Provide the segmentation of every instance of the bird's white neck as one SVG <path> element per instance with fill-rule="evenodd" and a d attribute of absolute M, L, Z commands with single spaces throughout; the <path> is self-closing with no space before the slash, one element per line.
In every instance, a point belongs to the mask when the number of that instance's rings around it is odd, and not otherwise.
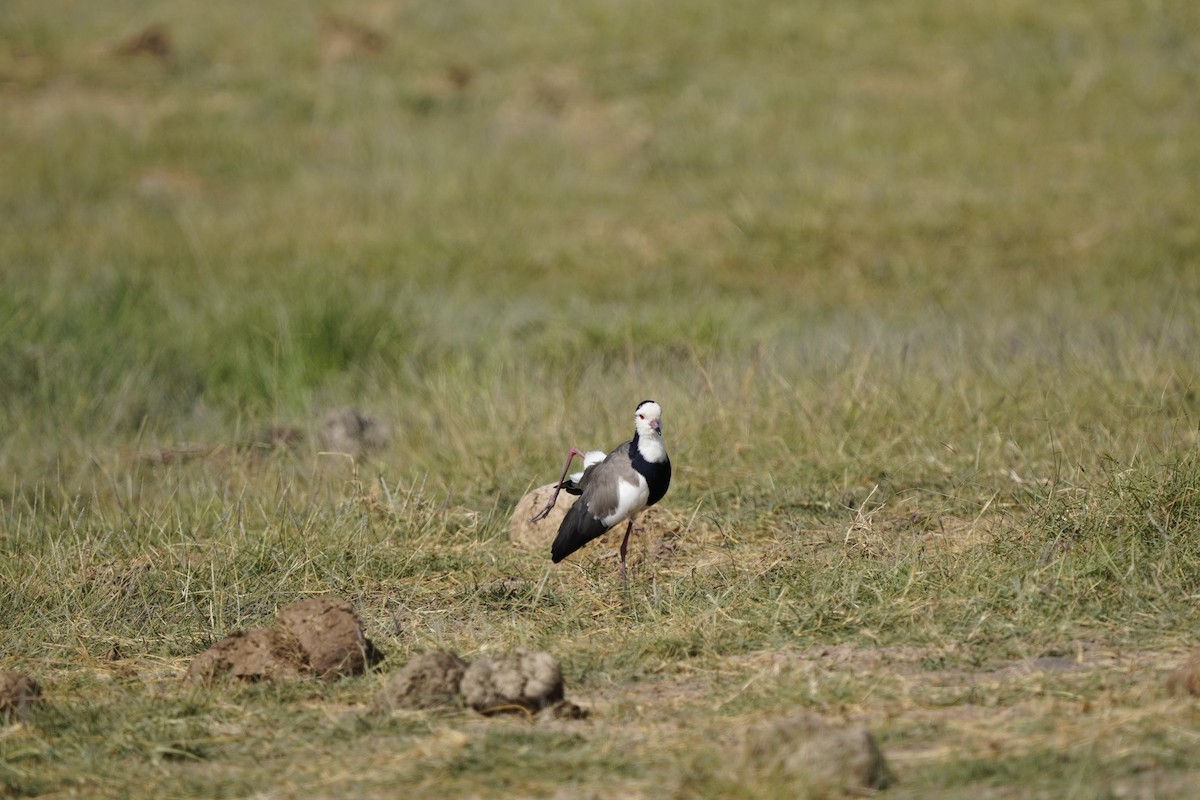
<path fill-rule="evenodd" d="M 649 463 L 661 463 L 667 459 L 665 444 L 661 434 L 652 432 L 648 434 L 639 433 L 635 443 L 642 457 Z"/>

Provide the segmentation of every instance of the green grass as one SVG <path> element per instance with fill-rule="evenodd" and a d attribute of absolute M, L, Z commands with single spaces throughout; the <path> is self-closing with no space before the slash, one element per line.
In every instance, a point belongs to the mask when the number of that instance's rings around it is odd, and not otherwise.
<path fill-rule="evenodd" d="M 34 673 L 48 701 L 26 721 L 0 728 L 0 794 L 19 796 L 389 796 L 405 785 L 425 796 L 790 796 L 768 776 L 729 773 L 726 756 L 746 727 L 794 708 L 873 728 L 899 780 L 887 797 L 1189 796 L 1200 768 L 1188 745 L 1200 731 L 1193 704 L 1166 699 L 1162 678 L 1194 646 L 1200 523 L 1200 332 L 1200 15 L 1189 2 L 809 3 L 369 3 L 169 4 L 12 2 L 0 15 L 0 666 Z M 608 447 L 627 435 L 631 408 L 646 396 L 662 402 L 676 478 L 663 505 L 679 532 L 666 543 L 638 537 L 627 590 L 601 544 L 558 567 L 508 544 L 508 516 L 523 492 L 554 477 L 567 446 Z M 350 598 L 386 657 L 385 673 L 336 683 L 194 692 L 177 679 L 193 654 L 231 631 L 265 622 L 281 604 L 322 592 Z M 544 726 L 455 715 L 368 713 L 387 672 L 435 646 L 472 654 L 519 646 L 546 648 L 563 660 L 569 696 L 594 709 L 591 721 Z M 357 461 L 323 454 L 314 440 L 325 409 L 354 404 L 392 426 L 388 446 Z M 338 51 L 322 21 L 331 13 L 383 34 L 381 52 Z M 172 36 L 168 58 L 115 56 L 118 43 L 153 21 Z M 1085 669 L 1057 676 L 1002 671 L 1025 658 L 1082 655 Z M 252 447 L 272 425 L 309 434 L 297 449 Z"/>

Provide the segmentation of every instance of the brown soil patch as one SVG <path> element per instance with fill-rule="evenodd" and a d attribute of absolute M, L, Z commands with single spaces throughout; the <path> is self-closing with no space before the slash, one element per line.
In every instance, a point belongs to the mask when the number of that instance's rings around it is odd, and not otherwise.
<path fill-rule="evenodd" d="M 325 416 L 320 433 L 320 442 L 324 450 L 330 452 L 343 453 L 356 457 L 368 452 L 383 448 L 391 438 L 391 431 L 386 424 L 352 406 L 331 409 Z"/>
<path fill-rule="evenodd" d="M 158 60 L 167 60 L 172 54 L 174 49 L 170 33 L 166 26 L 159 23 L 153 23 L 131 35 L 116 46 L 113 51 L 115 55 L 123 57 L 148 56 Z"/>
<path fill-rule="evenodd" d="M 358 56 L 376 56 L 385 49 L 387 39 L 383 34 L 354 19 L 339 15 L 327 13 L 320 19 L 320 29 L 321 37 L 320 52 L 322 63 L 333 64 Z"/>
<path fill-rule="evenodd" d="M 235 679 L 249 681 L 287 681 L 300 679 L 308 672 L 305 656 L 299 642 L 287 632 L 274 628 L 260 628 L 233 633 L 195 657 L 188 669 L 185 679 L 196 684 L 208 685 L 222 679 Z"/>
<path fill-rule="evenodd" d="M 346 675 L 360 674 L 381 658 L 374 646 L 363 634 L 361 622 L 351 603 L 345 600 L 331 597 L 315 597 L 286 606 L 278 612 L 278 625 L 297 639 L 306 657 L 308 666 L 316 676 L 328 679 Z"/>
<path fill-rule="evenodd" d="M 224 679 L 288 681 L 310 676 L 329 679 L 362 673 L 381 660 L 383 656 L 363 634 L 360 619 L 348 601 L 330 597 L 317 597 L 295 603 L 280 610 L 276 627 L 253 629 L 231 634 L 194 658 L 185 676 L 186 680 L 205 685 Z"/>
<path fill-rule="evenodd" d="M 484 715 L 512 712 L 533 715 L 543 711 L 557 719 L 580 719 L 588 716 L 586 711 L 564 699 L 564 682 L 559 661 L 547 652 L 518 651 L 478 660 L 469 664 L 452 652 L 436 651 L 417 656 L 390 680 L 376 700 L 376 709 L 453 707 L 465 705 Z"/>
<path fill-rule="evenodd" d="M 1169 675 L 1166 684 L 1167 691 L 1172 695 L 1179 696 L 1187 695 L 1200 696 L 1200 652 L 1195 652 L 1189 660 Z"/>
<path fill-rule="evenodd" d="M 0 673 L 0 720 L 5 720 L 24 717 L 32 706 L 41 701 L 41 688 L 35 679 L 23 673 L 3 669 Z"/>
<path fill-rule="evenodd" d="M 446 651 L 433 651 L 416 656 L 401 670 L 393 675 L 377 699 L 377 708 L 388 710 L 399 708 L 425 709 L 429 708 L 461 706 L 460 685 L 468 664 L 454 653 Z"/>
<path fill-rule="evenodd" d="M 562 700 L 564 696 L 564 684 L 559 662 L 548 653 L 518 650 L 490 659 L 480 659 L 470 665 L 463 676 L 461 688 L 466 703 L 480 713 L 490 714 L 516 708 L 535 713 Z"/>
<path fill-rule="evenodd" d="M 518 502 L 511 516 L 509 530 L 510 541 L 520 549 L 532 552 L 544 552 L 548 559 L 551 544 L 564 517 L 576 498 L 564 492 L 560 493 L 557 503 L 545 518 L 535 523 L 530 521 L 547 503 L 554 490 L 554 484 L 548 484 L 536 488 L 524 495 Z"/>

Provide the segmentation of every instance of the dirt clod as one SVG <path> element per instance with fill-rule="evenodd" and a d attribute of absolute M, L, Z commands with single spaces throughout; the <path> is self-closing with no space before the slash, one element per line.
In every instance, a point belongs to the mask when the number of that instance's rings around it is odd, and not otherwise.
<path fill-rule="evenodd" d="M 236 632 L 221 640 L 194 658 L 185 676 L 185 680 L 202 685 L 210 685 L 224 679 L 236 679 L 248 681 L 283 681 L 296 680 L 309 673 L 307 661 L 299 641 L 292 634 L 277 628 L 259 628 Z"/>
<path fill-rule="evenodd" d="M 892 782 L 892 777 L 872 734 L 866 728 L 840 728 L 829 724 L 812 714 L 800 713 L 758 726 L 747 733 L 741 750 L 740 767 L 748 774 L 769 774 L 778 781 L 794 785 L 798 795 L 810 794 L 819 796 L 884 788 Z"/>
<path fill-rule="evenodd" d="M 564 685 L 560 665 L 550 653 L 518 650 L 512 653 L 478 660 L 469 666 L 463 676 L 461 686 L 462 694 L 468 706 L 484 714 L 523 710 L 535 713 L 562 700 L 564 696 Z"/>
<path fill-rule="evenodd" d="M 1168 676 L 1166 687 L 1169 694 L 1177 696 L 1189 695 L 1200 696 L 1200 650 L 1191 656 L 1187 662 L 1182 665 Z"/>
<path fill-rule="evenodd" d="M 322 447 L 327 451 L 345 453 L 356 457 L 370 451 L 384 447 L 390 439 L 390 430 L 385 424 L 351 406 L 331 409 L 325 416 L 320 435 Z"/>
<path fill-rule="evenodd" d="M 321 39 L 321 58 L 324 63 L 333 64 L 357 56 L 376 56 L 385 49 L 386 38 L 379 32 L 356 20 L 333 14 L 326 14 L 320 19 Z"/>
<path fill-rule="evenodd" d="M 460 684 L 468 664 L 455 654 L 447 651 L 433 651 L 416 656 L 402 669 L 391 677 L 377 699 L 377 707 L 384 710 L 392 710 L 398 708 L 429 708 L 461 706 Z"/>
<path fill-rule="evenodd" d="M 172 55 L 173 49 L 172 39 L 168 29 L 160 23 L 153 23 L 136 32 L 118 44 L 114 49 L 115 54 L 122 57 L 148 56 L 160 60 L 166 60 Z"/>
<path fill-rule="evenodd" d="M 517 503 L 510 520 L 510 539 L 514 545 L 523 550 L 534 552 L 543 550 L 548 554 L 554 537 L 562 520 L 576 498 L 565 493 L 561 493 L 555 506 L 545 518 L 536 523 L 530 522 L 531 518 L 545 506 L 554 490 L 554 484 L 547 484 L 536 488 L 525 494 Z"/>
<path fill-rule="evenodd" d="M 252 629 L 231 634 L 194 658 L 185 677 L 188 681 L 208 685 L 227 678 L 254 681 L 287 681 L 312 676 L 328 679 L 362 673 L 384 657 L 363 634 L 360 620 L 352 605 L 346 600 L 323 596 L 294 603 L 280 610 L 276 627 Z"/>
<path fill-rule="evenodd" d="M 0 720 L 6 720 L 24 717 L 32 706 L 41 701 L 41 688 L 35 679 L 21 672 L 6 670 L 0 670 Z"/>
<path fill-rule="evenodd" d="M 455 654 L 447 651 L 434 651 L 417 656 L 391 678 L 376 700 L 376 708 L 386 711 L 402 708 L 467 707 L 486 715 L 508 712 L 532 714 L 545 711 L 545 718 L 574 720 L 587 718 L 588 711 L 564 699 L 564 684 L 558 660 L 548 653 L 518 650 L 469 664 Z"/>
<path fill-rule="evenodd" d="M 343 599 L 321 596 L 297 602 L 283 608 L 278 613 L 279 626 L 297 639 L 304 653 L 307 665 L 316 676 L 328 679 L 346 675 L 360 674 L 383 658 L 372 642 L 364 637 L 360 620 L 351 603 Z"/>

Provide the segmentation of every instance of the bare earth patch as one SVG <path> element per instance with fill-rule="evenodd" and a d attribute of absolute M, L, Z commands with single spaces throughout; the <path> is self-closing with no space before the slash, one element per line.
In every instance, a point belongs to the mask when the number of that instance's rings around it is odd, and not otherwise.
<path fill-rule="evenodd" d="M 565 689 L 561 668 L 557 659 L 548 652 L 517 651 L 479 659 L 470 664 L 448 651 L 436 651 L 418 655 L 390 679 L 376 700 L 376 709 L 387 711 L 404 708 L 468 707 L 484 715 L 518 712 L 531 716 L 547 710 L 556 718 L 578 719 L 587 716 L 585 711 L 564 699 Z"/>
<path fill-rule="evenodd" d="M 391 677 L 377 699 L 376 707 L 382 710 L 393 710 L 399 708 L 417 709 L 443 707 L 453 707 L 461 704 L 460 685 L 468 664 L 456 654 L 446 651 L 433 651 L 418 655 Z"/>
<path fill-rule="evenodd" d="M 564 684 L 560 664 L 550 653 L 518 650 L 514 653 L 476 660 L 467 668 L 462 680 L 461 688 L 465 701 L 471 708 L 484 714 L 499 713 L 508 710 L 523 710 L 534 713 L 563 700 Z"/>
<path fill-rule="evenodd" d="M 305 654 L 309 669 L 317 676 L 323 678 L 360 674 L 380 658 L 371 641 L 365 638 L 359 618 L 349 601 L 330 597 L 315 597 L 286 606 L 278 612 L 278 625 L 296 638 Z"/>
<path fill-rule="evenodd" d="M 1169 675 L 1166 686 L 1169 693 L 1178 696 L 1200 696 L 1200 652 L 1197 652 L 1185 663 Z"/>
<path fill-rule="evenodd" d="M 0 673 L 0 720 L 7 720 L 13 718 L 19 719 L 25 716 L 32 706 L 41 701 L 41 687 L 32 677 L 20 672 L 3 669 Z"/>
<path fill-rule="evenodd" d="M 360 619 L 350 603 L 341 599 L 321 596 L 295 603 L 279 610 L 277 626 L 237 632 L 226 637 L 194 658 L 185 676 L 187 681 L 207 685 L 225 679 L 253 681 L 289 681 L 311 676 L 327 679 L 362 673 L 382 659 L 382 655 L 363 634 Z"/>
<path fill-rule="evenodd" d="M 215 643 L 212 647 L 196 656 L 184 677 L 190 682 L 206 685 L 225 679 L 252 681 L 285 681 L 298 680 L 308 672 L 305 657 L 299 642 L 288 632 L 275 628 L 261 628 L 236 632 Z"/>
<path fill-rule="evenodd" d="M 321 445 L 326 451 L 349 454 L 354 458 L 386 446 L 391 437 L 390 427 L 378 419 L 363 412 L 351 405 L 332 409 L 324 416 L 319 436 Z"/>

